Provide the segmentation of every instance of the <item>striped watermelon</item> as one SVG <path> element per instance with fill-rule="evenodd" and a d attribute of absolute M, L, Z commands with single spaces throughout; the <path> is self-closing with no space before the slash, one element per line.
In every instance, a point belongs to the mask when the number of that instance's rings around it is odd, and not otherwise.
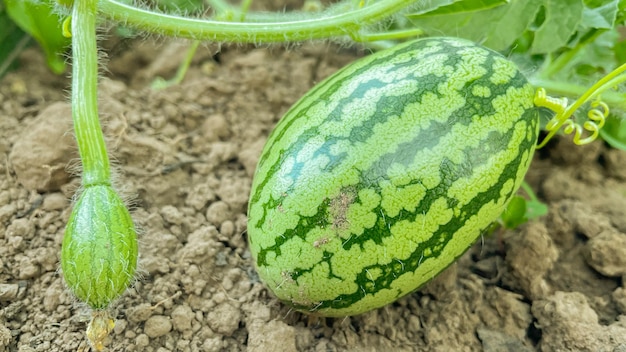
<path fill-rule="evenodd" d="M 250 249 L 260 277 L 277 297 L 299 310 L 326 316 L 355 315 L 390 303 L 422 286 L 451 264 L 470 247 L 490 224 L 497 219 L 522 182 L 534 152 L 538 131 L 538 113 L 533 104 L 534 89 L 515 65 L 497 53 L 465 40 L 453 38 L 426 38 L 405 43 L 354 62 L 316 86 L 289 110 L 271 134 L 264 149 L 254 178 L 248 212 L 248 229 Z"/>

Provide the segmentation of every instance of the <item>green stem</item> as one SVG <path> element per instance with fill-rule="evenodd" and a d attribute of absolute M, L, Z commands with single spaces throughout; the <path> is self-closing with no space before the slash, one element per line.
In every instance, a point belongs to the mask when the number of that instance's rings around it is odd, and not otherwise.
<path fill-rule="evenodd" d="M 98 60 L 96 41 L 96 30 L 97 0 L 76 0 L 74 4 L 72 14 L 72 54 L 73 60 L 72 71 L 72 113 L 75 134 L 81 159 L 83 164 L 82 182 L 84 187 L 100 184 L 110 184 L 110 166 L 105 144 L 98 116 L 97 96 Z"/>
<path fill-rule="evenodd" d="M 243 0 L 241 6 L 240 5 L 241 13 L 238 17 L 239 17 L 238 21 L 243 22 L 245 18 L 245 17 L 249 10 L 252 3 L 252 0 Z"/>
<path fill-rule="evenodd" d="M 196 52 L 198 47 L 199 47 L 200 41 L 194 41 L 188 49 L 185 57 L 182 63 L 180 64 L 174 77 L 173 77 L 168 80 L 163 79 L 162 77 L 158 77 L 152 82 L 151 87 L 156 90 L 164 89 L 174 85 L 180 84 L 184 78 L 191 64 Z"/>
<path fill-rule="evenodd" d="M 365 42 L 384 41 L 402 39 L 406 38 L 417 37 L 424 34 L 424 31 L 420 28 L 408 28 L 410 29 L 395 30 L 375 33 L 371 33 L 357 34 L 357 36 L 352 38 L 355 42 Z"/>
<path fill-rule="evenodd" d="M 110 20 L 148 32 L 156 33 L 168 36 L 176 36 L 199 40 L 218 41 L 225 41 L 239 43 L 280 42 L 310 40 L 349 35 L 354 37 L 363 27 L 395 13 L 420 0 L 384 0 L 349 11 L 332 11 L 336 8 L 346 9 L 343 2 L 325 12 L 321 18 L 319 13 L 310 13 L 302 12 L 298 14 L 299 18 L 295 21 L 293 15 L 285 14 L 276 14 L 275 21 L 253 22 L 237 22 L 217 21 L 209 19 L 194 19 L 170 14 L 158 13 L 128 5 L 115 0 L 100 0 L 99 9 L 102 15 Z M 245 16 L 249 19 L 253 19 L 255 14 Z"/>

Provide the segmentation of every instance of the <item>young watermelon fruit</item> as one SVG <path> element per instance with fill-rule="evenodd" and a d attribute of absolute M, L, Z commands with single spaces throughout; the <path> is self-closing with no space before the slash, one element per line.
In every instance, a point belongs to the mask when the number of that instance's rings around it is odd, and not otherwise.
<path fill-rule="evenodd" d="M 539 127 L 538 112 L 533 103 L 534 89 L 515 65 L 500 54 L 465 40 L 453 38 L 429 38 L 411 41 L 366 57 L 347 66 L 312 89 L 290 109 L 272 132 L 262 153 L 253 182 L 248 212 L 248 232 L 250 249 L 260 277 L 277 297 L 301 311 L 327 316 L 345 316 L 359 314 L 390 303 L 422 286 L 446 268 L 468 249 L 500 214 L 520 186 L 533 155 Z"/>

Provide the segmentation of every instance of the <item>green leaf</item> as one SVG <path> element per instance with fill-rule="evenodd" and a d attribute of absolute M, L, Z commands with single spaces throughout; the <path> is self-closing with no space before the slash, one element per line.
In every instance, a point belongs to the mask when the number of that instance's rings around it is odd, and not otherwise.
<path fill-rule="evenodd" d="M 525 215 L 526 213 L 526 201 L 522 196 L 515 195 L 508 204 L 506 209 L 501 216 L 501 219 L 504 226 L 509 229 L 513 229 L 524 223 L 528 220 Z"/>
<path fill-rule="evenodd" d="M 510 46 L 515 40 L 519 38 L 534 20 L 544 0 L 515 0 L 496 7 L 488 8 L 480 11 L 453 13 L 443 15 L 433 16 L 414 14 L 408 16 L 415 26 L 422 28 L 430 35 L 441 35 L 458 36 L 479 42 L 486 46 L 496 50 L 503 50 Z"/>
<path fill-rule="evenodd" d="M 604 127 L 600 131 L 600 136 L 610 145 L 614 148 L 619 149 L 626 150 L 626 122 L 625 120 L 614 115 L 610 115 L 607 119 Z"/>
<path fill-rule="evenodd" d="M 463 1 L 456 1 L 448 5 L 441 6 L 431 11 L 427 12 L 422 15 L 424 17 L 452 14 L 466 13 L 489 9 L 505 4 L 510 2 L 510 0 L 467 0 Z"/>
<path fill-rule="evenodd" d="M 596 1 L 586 1 L 583 11 L 581 26 L 592 28 L 599 28 L 610 29 L 614 26 L 618 10 L 619 0 L 612 0 L 603 4 Z"/>
<path fill-rule="evenodd" d="M 30 37 L 25 33 L 14 23 L 13 23 L 4 9 L 0 7 L 0 78 L 14 65 L 14 61 L 22 50 L 25 48 L 29 41 Z"/>
<path fill-rule="evenodd" d="M 449 5 L 460 0 L 435 0 L 431 1 L 422 1 L 418 2 L 416 6 L 413 8 L 413 13 L 406 16 L 413 17 L 428 13 L 434 11 L 439 8 Z"/>
<path fill-rule="evenodd" d="M 63 54 L 70 42 L 68 38 L 63 37 L 59 17 L 53 13 L 52 2 L 50 1 L 39 2 L 20 0 L 5 0 L 6 8 L 7 12 L 13 21 L 25 32 L 34 37 L 44 51 L 46 56 L 48 65 L 52 71 L 59 74 L 65 71 L 65 62 Z"/>
<path fill-rule="evenodd" d="M 527 200 L 526 203 L 526 209 L 525 216 L 527 220 L 531 220 L 547 214 L 548 212 L 548 206 L 545 204 L 535 199 L 533 200 Z"/>
<path fill-rule="evenodd" d="M 521 187 L 527 194 L 530 200 L 528 200 L 521 196 L 517 195 L 513 197 L 500 217 L 501 223 L 503 226 L 509 229 L 513 229 L 528 221 L 544 215 L 548 213 L 548 209 L 547 205 L 539 201 L 530 186 L 525 182 L 523 182 Z"/>
<path fill-rule="evenodd" d="M 573 82 L 584 85 L 590 85 L 615 68 L 619 63 L 616 59 L 616 54 L 614 46 L 620 35 L 616 30 L 596 30 L 602 33 L 596 36 L 594 40 L 588 43 L 584 41 L 579 42 L 576 47 L 572 49 L 576 51 L 567 64 L 560 69 L 560 73 L 552 78 Z"/>
<path fill-rule="evenodd" d="M 545 19 L 535 33 L 535 38 L 531 50 L 532 54 L 550 53 L 561 47 L 565 46 L 570 38 L 574 35 L 582 19 L 584 5 L 582 0 L 544 0 L 545 14 Z"/>

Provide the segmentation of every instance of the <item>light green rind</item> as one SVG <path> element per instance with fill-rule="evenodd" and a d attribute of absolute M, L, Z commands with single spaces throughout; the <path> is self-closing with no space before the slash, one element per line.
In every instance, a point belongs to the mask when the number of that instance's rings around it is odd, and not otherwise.
<path fill-rule="evenodd" d="M 108 185 L 96 185 L 85 188 L 74 207 L 67 225 L 62 245 L 61 264 L 66 283 L 75 295 L 95 309 L 103 309 L 124 292 L 134 278 L 137 261 L 137 246 L 136 233 L 129 212 L 116 192 Z"/>
<path fill-rule="evenodd" d="M 498 54 L 467 41 L 451 38 L 430 38 L 410 42 L 369 56 L 346 67 L 311 90 L 283 118 L 272 133 L 262 154 L 253 183 L 249 209 L 248 231 L 251 251 L 261 277 L 277 296 L 300 310 L 331 316 L 354 315 L 385 305 L 423 285 L 457 259 L 503 211 L 508 201 L 519 187 L 533 154 L 538 132 L 538 116 L 533 104 L 534 90 L 515 66 Z"/>

